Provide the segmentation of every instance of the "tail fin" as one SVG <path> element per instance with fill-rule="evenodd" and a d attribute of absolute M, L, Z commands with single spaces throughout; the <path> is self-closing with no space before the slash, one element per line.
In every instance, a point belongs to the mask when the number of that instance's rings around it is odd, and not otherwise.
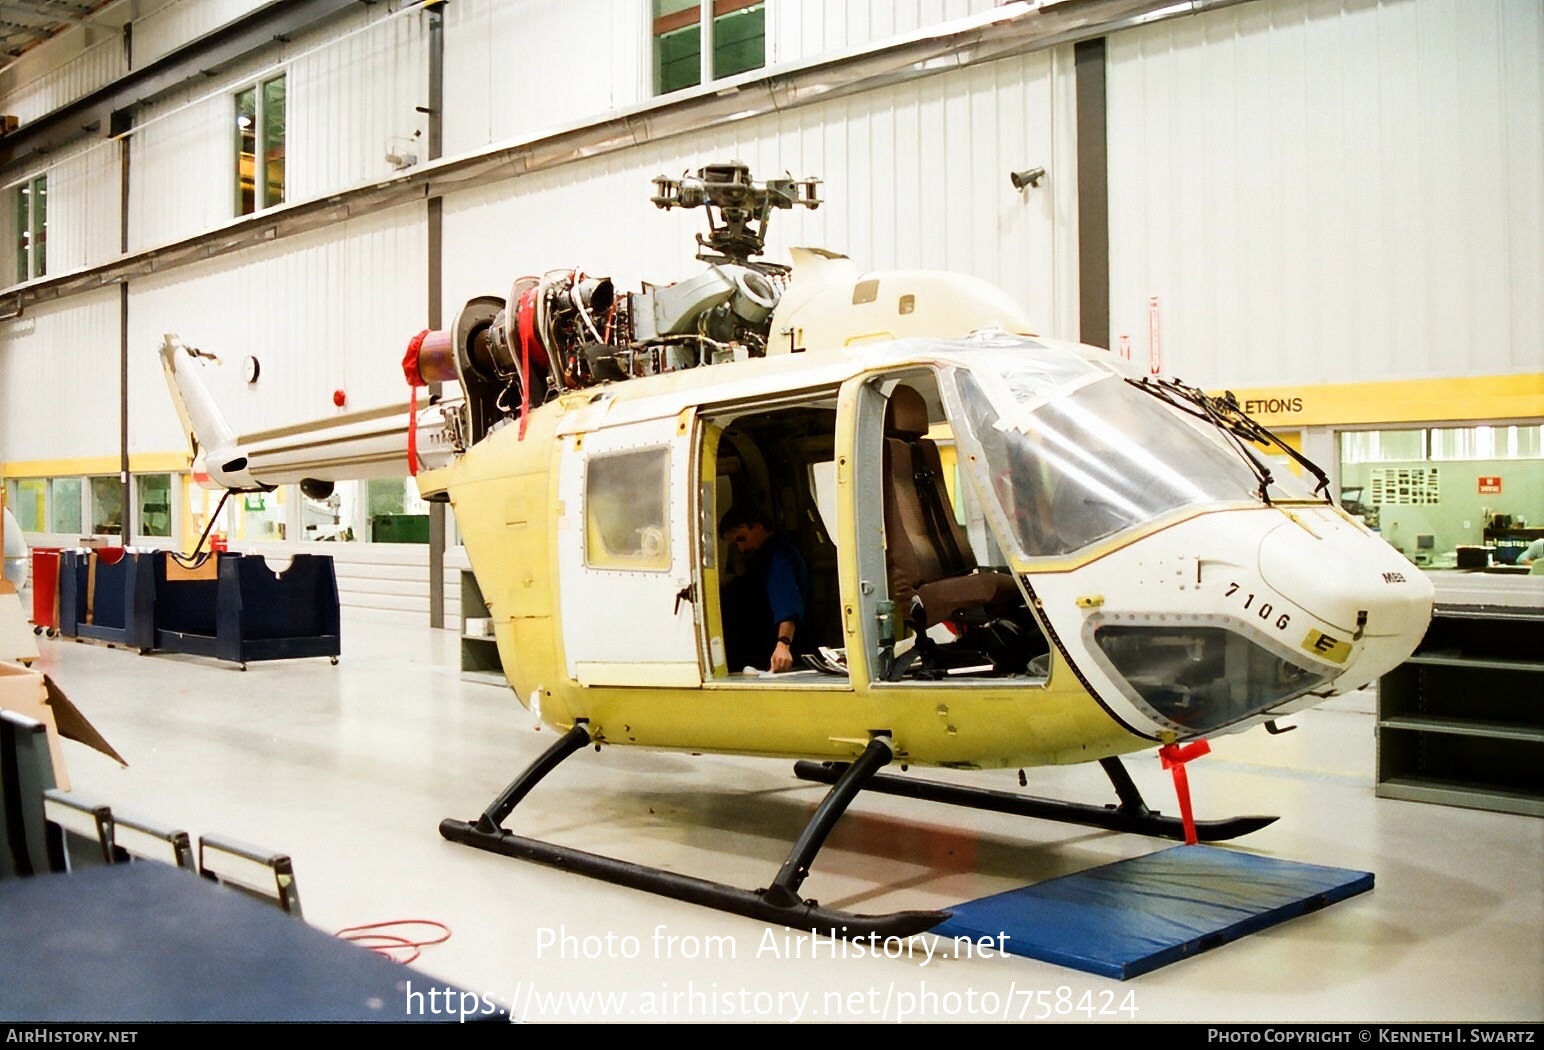
<path fill-rule="evenodd" d="M 256 490 L 264 488 L 248 471 L 248 458 L 198 372 L 194 358 L 199 357 L 214 359 L 212 355 L 185 346 L 175 334 L 167 333 L 163 338 L 160 354 L 170 394 L 193 453 L 195 474 L 207 474 L 212 485 L 237 491 Z"/>

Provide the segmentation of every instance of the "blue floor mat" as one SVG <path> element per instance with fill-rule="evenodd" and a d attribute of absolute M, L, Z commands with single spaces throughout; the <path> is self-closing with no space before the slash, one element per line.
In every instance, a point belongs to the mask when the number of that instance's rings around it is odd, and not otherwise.
<path fill-rule="evenodd" d="M 941 936 L 997 937 L 1007 933 L 1007 952 L 1119 979 L 1130 978 L 1371 889 L 1375 877 L 1370 873 L 1277 860 L 1207 845 L 1175 847 L 952 907 L 952 917 L 932 932 Z"/>

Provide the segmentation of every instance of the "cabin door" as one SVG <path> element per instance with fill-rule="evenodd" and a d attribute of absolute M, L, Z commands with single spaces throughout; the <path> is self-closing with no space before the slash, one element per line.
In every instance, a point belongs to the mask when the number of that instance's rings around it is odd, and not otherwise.
<path fill-rule="evenodd" d="M 583 685 L 654 686 L 700 686 L 689 519 L 691 508 L 691 416 L 687 415 L 603 429 L 568 439 L 575 443 L 564 452 L 559 489 L 561 501 L 558 532 L 562 626 L 568 674 Z"/>

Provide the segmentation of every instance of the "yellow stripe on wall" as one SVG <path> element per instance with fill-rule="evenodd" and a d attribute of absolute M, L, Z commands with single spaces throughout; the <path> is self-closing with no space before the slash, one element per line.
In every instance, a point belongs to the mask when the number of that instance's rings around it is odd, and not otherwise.
<path fill-rule="evenodd" d="M 101 475 L 118 476 L 122 462 L 117 455 L 60 459 L 0 462 L 0 478 L 47 478 Z M 175 473 L 190 470 L 191 458 L 187 452 L 134 453 L 129 456 L 129 473 Z"/>
<path fill-rule="evenodd" d="M 1233 392 L 1247 413 L 1265 426 L 1353 426 L 1544 418 L 1544 373 L 1296 386 L 1288 384 L 1267 388 L 1235 388 Z"/>

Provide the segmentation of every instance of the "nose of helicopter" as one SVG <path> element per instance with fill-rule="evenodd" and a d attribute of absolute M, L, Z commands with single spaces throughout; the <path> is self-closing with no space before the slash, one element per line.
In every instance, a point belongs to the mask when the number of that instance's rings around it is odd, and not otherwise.
<path fill-rule="evenodd" d="M 1401 664 L 1420 642 L 1431 617 L 1434 589 L 1424 574 L 1384 541 L 1327 508 L 1297 511 L 1262 538 L 1259 554 L 1260 574 L 1271 587 L 1343 634 L 1339 641 L 1356 642 L 1335 685 L 1337 689 L 1356 688 Z"/>

